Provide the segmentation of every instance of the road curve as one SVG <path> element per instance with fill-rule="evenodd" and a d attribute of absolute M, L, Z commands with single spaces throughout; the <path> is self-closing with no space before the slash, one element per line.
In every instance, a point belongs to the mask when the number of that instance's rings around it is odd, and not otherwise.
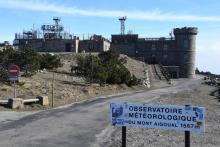
<path fill-rule="evenodd" d="M 190 79 L 182 79 L 176 81 L 173 86 L 147 91 L 126 93 L 118 95 L 105 97 L 105 96 L 99 98 L 95 100 L 71 105 L 65 107 L 44 111 L 43 111 L 19 118 L 19 119 L 0 124 L 0 147 L 67 147 L 87 147 L 96 145 L 98 146 L 99 137 L 103 134 L 109 133 L 112 130 L 106 130 L 106 128 L 110 126 L 109 115 L 109 104 L 114 102 L 121 103 L 125 102 L 134 103 L 148 103 L 153 100 L 158 99 L 162 95 L 173 93 L 177 93 L 185 90 L 189 90 L 196 85 L 200 84 L 200 80 L 196 79 L 188 80 Z"/>

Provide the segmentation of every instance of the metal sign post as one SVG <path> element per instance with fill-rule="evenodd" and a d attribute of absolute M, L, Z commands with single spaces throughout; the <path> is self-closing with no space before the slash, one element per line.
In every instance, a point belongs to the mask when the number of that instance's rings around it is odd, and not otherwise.
<path fill-rule="evenodd" d="M 185 131 L 185 147 L 190 147 L 190 131 Z"/>
<path fill-rule="evenodd" d="M 53 70 L 53 74 L 52 87 L 52 107 L 54 107 L 54 79 L 55 79 L 54 75 L 54 71 Z"/>
<path fill-rule="evenodd" d="M 19 71 L 20 71 L 18 66 L 14 65 L 12 65 L 8 67 L 9 80 L 13 82 L 14 90 L 14 98 L 18 97 L 16 95 L 16 81 L 18 81 L 18 79 Z"/>
<path fill-rule="evenodd" d="M 190 147 L 190 131 L 185 131 L 185 147 Z M 190 107 L 190 105 L 185 105 L 186 107 Z"/>
<path fill-rule="evenodd" d="M 124 126 L 122 126 L 122 147 L 126 147 L 126 127 Z"/>
<path fill-rule="evenodd" d="M 18 97 L 16 95 L 16 84 L 14 80 L 14 98 Z"/>

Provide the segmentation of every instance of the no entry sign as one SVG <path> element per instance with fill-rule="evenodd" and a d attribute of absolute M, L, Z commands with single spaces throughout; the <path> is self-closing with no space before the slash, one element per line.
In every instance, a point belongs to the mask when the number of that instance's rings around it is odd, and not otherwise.
<path fill-rule="evenodd" d="M 157 105 L 135 104 L 128 104 L 124 103 L 126 104 L 112 104 L 110 105 L 111 113 L 111 120 L 112 124 L 118 126 L 133 127 L 150 128 L 169 129 L 187 131 L 194 131 L 201 132 L 205 130 L 205 110 L 203 107 L 187 106 L 164 105 Z"/>
<path fill-rule="evenodd" d="M 19 71 L 19 67 L 15 65 L 11 65 L 13 66 L 9 66 L 8 68 L 9 80 L 12 81 L 17 81 L 18 79 Z"/>

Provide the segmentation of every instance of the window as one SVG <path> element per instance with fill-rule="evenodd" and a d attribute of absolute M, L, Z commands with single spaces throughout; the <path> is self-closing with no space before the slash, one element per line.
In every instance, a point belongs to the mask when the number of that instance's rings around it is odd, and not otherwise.
<path fill-rule="evenodd" d="M 93 45 L 91 44 L 89 44 L 89 49 L 92 50 L 93 49 Z"/>
<path fill-rule="evenodd" d="M 187 54 L 184 54 L 184 58 L 186 61 L 189 57 Z"/>
<path fill-rule="evenodd" d="M 168 50 L 168 45 L 166 44 L 165 43 L 163 48 L 165 52 L 166 51 Z"/>
<path fill-rule="evenodd" d="M 154 44 L 153 43 L 151 47 L 152 51 L 155 51 L 156 49 L 156 45 Z"/>
<path fill-rule="evenodd" d="M 166 54 L 164 54 L 163 57 L 164 60 L 167 59 L 168 55 Z"/>
<path fill-rule="evenodd" d="M 189 48 L 189 40 L 187 39 L 185 39 L 183 43 L 184 48 L 187 49 Z"/>

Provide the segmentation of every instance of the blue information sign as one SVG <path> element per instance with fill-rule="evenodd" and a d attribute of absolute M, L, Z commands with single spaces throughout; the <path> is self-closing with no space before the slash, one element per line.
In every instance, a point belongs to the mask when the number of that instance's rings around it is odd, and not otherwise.
<path fill-rule="evenodd" d="M 203 132 L 205 129 L 205 108 L 201 107 L 191 106 L 187 106 L 165 105 L 160 105 L 138 104 L 116 104 L 112 103 L 110 106 L 111 114 L 111 121 L 113 125 L 120 126 L 133 127 L 150 128 L 169 129 L 187 131 L 192 131 Z"/>

